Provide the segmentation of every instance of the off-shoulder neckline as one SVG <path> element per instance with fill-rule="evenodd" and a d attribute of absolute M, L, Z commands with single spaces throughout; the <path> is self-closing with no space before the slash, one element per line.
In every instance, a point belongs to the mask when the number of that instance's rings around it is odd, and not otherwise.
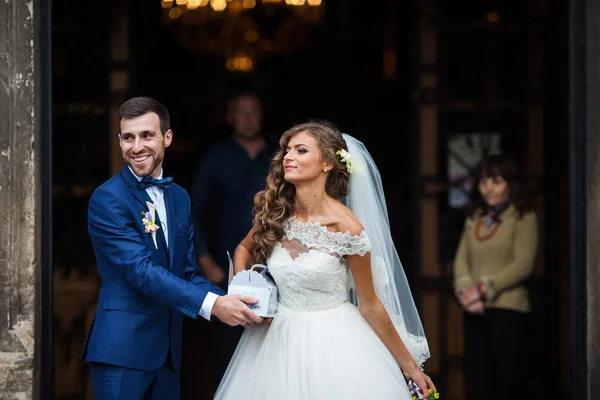
<path fill-rule="evenodd" d="M 342 237 L 359 238 L 366 236 L 366 232 L 363 228 L 360 233 L 356 235 L 351 234 L 349 230 L 344 232 L 338 231 L 330 231 L 327 226 L 322 224 L 318 221 L 312 221 L 308 220 L 304 221 L 299 220 L 294 214 L 287 219 L 291 224 L 295 223 L 301 225 L 307 225 L 312 226 L 330 234 Z"/>

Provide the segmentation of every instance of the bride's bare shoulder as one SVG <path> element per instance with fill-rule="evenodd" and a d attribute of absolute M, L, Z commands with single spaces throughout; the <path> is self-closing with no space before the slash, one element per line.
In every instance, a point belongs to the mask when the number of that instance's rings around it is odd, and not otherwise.
<path fill-rule="evenodd" d="M 361 222 L 360 222 L 349 208 L 342 204 L 340 204 L 339 215 L 336 219 L 336 229 L 338 232 L 347 233 L 351 234 L 352 236 L 356 236 L 360 235 L 364 228 Z"/>

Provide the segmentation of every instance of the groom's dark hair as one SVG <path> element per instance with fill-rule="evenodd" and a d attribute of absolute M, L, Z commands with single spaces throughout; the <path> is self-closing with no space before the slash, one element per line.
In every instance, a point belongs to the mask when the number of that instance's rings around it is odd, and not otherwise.
<path fill-rule="evenodd" d="M 118 111 L 119 117 L 119 122 L 123 119 L 129 119 L 141 116 L 147 113 L 152 112 L 159 116 L 161 134 L 164 135 L 170 128 L 170 116 L 166 107 L 158 101 L 150 97 L 142 96 L 134 97 L 124 102 L 120 107 Z"/>

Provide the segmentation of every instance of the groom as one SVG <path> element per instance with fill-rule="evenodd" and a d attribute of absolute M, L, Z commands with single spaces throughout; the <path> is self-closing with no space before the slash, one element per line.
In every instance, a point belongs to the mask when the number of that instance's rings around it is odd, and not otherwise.
<path fill-rule="evenodd" d="M 166 148 L 171 144 L 170 116 L 164 105 L 149 97 L 135 97 L 123 103 L 119 110 L 120 124 L 119 144 L 126 165 L 123 169 L 95 190 L 89 202 L 88 215 L 88 229 L 92 242 L 101 279 L 97 310 L 84 345 L 82 356 L 90 364 L 94 399 L 178 399 L 180 395 L 179 387 L 183 316 L 210 319 L 212 315 L 232 326 L 262 321 L 247 305 L 257 302 L 253 298 L 235 295 L 224 295 L 223 291 L 200 275 L 193 247 L 193 227 L 190 215 L 190 201 L 187 192 L 168 177 L 163 177 L 162 165 Z"/>

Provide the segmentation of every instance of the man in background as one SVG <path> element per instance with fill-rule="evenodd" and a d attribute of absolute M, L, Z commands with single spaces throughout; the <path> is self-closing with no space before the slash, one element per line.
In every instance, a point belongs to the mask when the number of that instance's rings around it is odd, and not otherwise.
<path fill-rule="evenodd" d="M 231 96 L 228 103 L 227 122 L 233 132 L 230 137 L 214 144 L 202 154 L 193 180 L 192 193 L 192 212 L 195 234 L 194 241 L 198 264 L 204 276 L 211 282 L 227 291 L 228 264 L 227 251 L 232 254 L 238 244 L 252 227 L 253 196 L 265 186 L 270 160 L 275 148 L 263 131 L 263 108 L 260 98 L 254 92 L 244 91 Z M 234 352 L 243 330 L 241 326 L 233 327 L 220 323 L 215 326 L 217 345 L 217 362 L 216 385 L 220 381 Z M 215 232 L 208 232 L 210 221 L 215 228 Z"/>

